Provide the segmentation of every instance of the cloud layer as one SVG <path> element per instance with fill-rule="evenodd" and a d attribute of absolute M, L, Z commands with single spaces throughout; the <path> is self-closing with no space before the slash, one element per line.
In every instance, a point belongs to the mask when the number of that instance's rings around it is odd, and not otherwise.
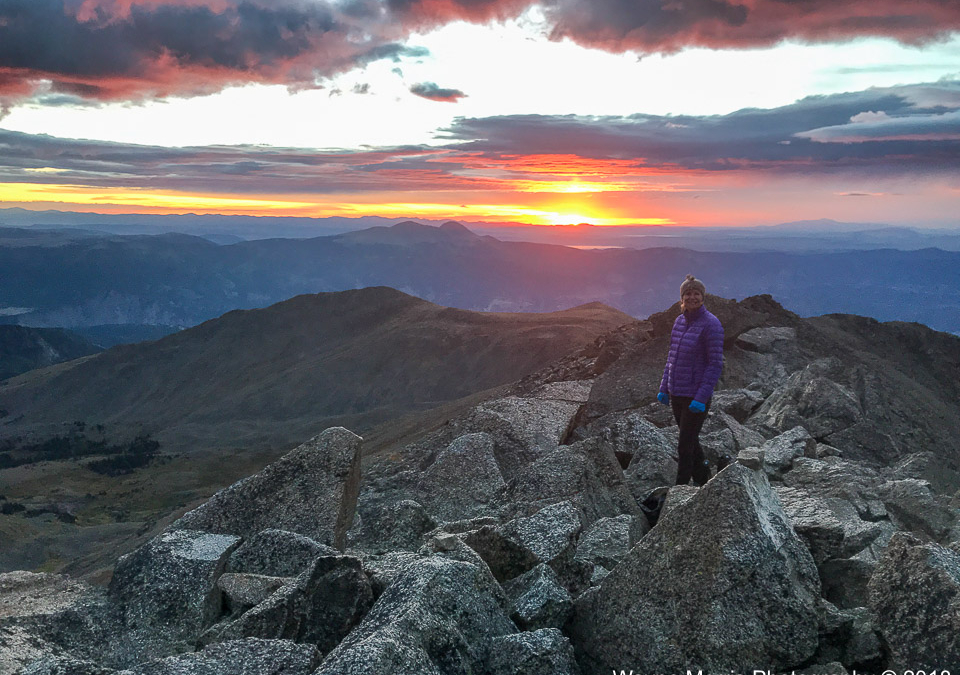
<path fill-rule="evenodd" d="M 912 172 L 948 172 L 960 170 L 960 81 L 806 98 L 794 104 L 769 110 L 747 109 L 720 116 L 663 116 L 595 117 L 527 115 L 458 120 L 446 133 L 448 140 L 460 142 L 459 148 L 491 157 L 537 155 L 574 155 L 586 158 L 634 161 L 637 166 L 659 171 L 753 171 L 812 174 L 843 171 L 865 173 Z"/>
<path fill-rule="evenodd" d="M 442 191 L 463 193 L 574 192 L 628 192 L 696 190 L 706 175 L 743 174 L 760 185 L 771 175 L 882 177 L 912 175 L 960 176 L 960 81 L 807 98 L 791 105 L 769 110 L 748 109 L 721 116 L 636 116 L 625 117 L 509 116 L 459 120 L 445 135 L 445 146 L 384 148 L 360 152 L 321 152 L 306 149 L 241 146 L 170 148 L 75 140 L 0 131 L 0 183 L 65 184 L 105 188 L 136 188 L 224 194 L 365 194 Z"/>
<path fill-rule="evenodd" d="M 771 45 L 785 39 L 829 41 L 879 35 L 912 44 L 923 44 L 960 31 L 960 2 L 949 0 L 739 0 L 412 0 L 0 0 L 0 97 L 8 103 L 47 89 L 97 101 L 210 93 L 232 84 L 255 82 L 282 83 L 294 88 L 316 86 L 318 80 L 377 60 L 424 54 L 406 43 L 413 32 L 459 20 L 481 23 L 515 17 L 534 6 L 542 10 L 552 39 L 570 39 L 582 45 L 613 51 L 672 52 L 689 46 L 743 48 Z"/>

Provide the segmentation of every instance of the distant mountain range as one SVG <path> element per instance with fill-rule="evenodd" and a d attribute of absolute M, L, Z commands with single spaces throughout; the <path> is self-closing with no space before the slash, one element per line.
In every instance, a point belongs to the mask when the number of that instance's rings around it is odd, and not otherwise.
<path fill-rule="evenodd" d="M 750 227 L 731 226 L 628 226 L 606 227 L 583 223 L 578 225 L 542 226 L 511 222 L 470 222 L 470 230 L 481 235 L 490 235 L 502 240 L 590 247 L 619 247 L 641 249 L 668 246 L 704 251 L 742 252 L 771 251 L 796 252 L 829 252 L 883 248 L 914 250 L 933 247 L 960 252 L 960 222 L 952 229 L 915 228 L 877 223 L 856 223 L 819 219 Z M 198 236 L 219 244 L 270 238 L 312 238 L 398 224 L 402 220 L 370 216 L 353 218 L 337 217 L 324 218 L 199 215 L 102 214 L 54 211 L 35 211 L 18 208 L 0 209 L 0 227 L 53 229 L 85 234 L 154 235 L 176 232 Z M 417 219 L 424 223 L 436 226 L 443 221 Z"/>
<path fill-rule="evenodd" d="M 339 233 L 373 226 L 394 224 L 398 220 L 377 217 L 341 218 L 337 217 L 327 218 L 213 215 L 200 215 L 106 214 L 58 211 L 54 210 L 36 211 L 19 208 L 0 209 L 0 226 L 15 227 L 38 227 L 64 229 L 78 229 L 110 234 L 126 235 L 162 234 L 172 232 L 182 232 L 216 240 L 222 237 L 233 239 L 257 239 L 273 237 L 286 237 L 297 238 Z"/>
<path fill-rule="evenodd" d="M 820 219 L 751 227 L 694 227 L 680 226 L 596 227 L 588 224 L 550 227 L 517 225 L 496 227 L 490 226 L 471 227 L 475 232 L 492 235 L 504 241 L 522 241 L 586 247 L 613 247 L 643 249 L 670 246 L 706 252 L 757 252 L 822 253 L 867 250 L 882 248 L 905 250 L 936 248 L 951 251 L 960 251 L 960 229 L 923 229 L 867 223 L 851 223 Z"/>
<path fill-rule="evenodd" d="M 888 249 L 826 253 L 742 252 L 701 252 L 680 248 L 580 250 L 563 246 L 505 241 L 475 234 L 456 222 L 437 227 L 409 222 L 311 239 L 270 239 L 218 245 L 199 237 L 180 234 L 117 236 L 94 236 L 15 229 L 0 230 L 0 315 L 7 324 L 73 328 L 107 324 L 194 325 L 234 309 L 263 307 L 303 293 L 329 292 L 383 284 L 442 305 L 482 311 L 553 311 L 598 301 L 640 318 L 674 301 L 682 275 L 691 271 L 706 282 L 708 291 L 730 298 L 769 293 L 790 310 L 806 316 L 838 312 L 866 315 L 881 320 L 918 321 L 939 330 L 960 332 L 960 253 L 934 249 L 907 251 Z"/>

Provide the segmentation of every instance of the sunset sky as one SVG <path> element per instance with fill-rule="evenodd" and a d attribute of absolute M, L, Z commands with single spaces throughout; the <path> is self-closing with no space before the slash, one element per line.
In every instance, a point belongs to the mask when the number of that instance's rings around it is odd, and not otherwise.
<path fill-rule="evenodd" d="M 128 213 L 207 213 L 313 216 L 362 216 L 535 223 L 750 225 L 817 219 L 960 228 L 960 2 L 949 0 L 222 0 L 0 0 L 0 207 Z"/>

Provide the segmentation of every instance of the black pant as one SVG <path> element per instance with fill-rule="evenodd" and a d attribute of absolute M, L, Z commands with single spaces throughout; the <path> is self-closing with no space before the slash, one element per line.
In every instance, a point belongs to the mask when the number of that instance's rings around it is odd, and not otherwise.
<path fill-rule="evenodd" d="M 690 397 L 671 396 L 670 399 L 674 416 L 679 427 L 678 456 L 678 472 L 676 484 L 681 485 L 687 484 L 692 477 L 696 485 L 703 485 L 710 479 L 710 473 L 699 440 L 699 434 L 709 411 L 710 401 L 705 401 L 705 411 L 701 413 L 695 413 L 689 409 L 689 405 L 694 399 Z"/>

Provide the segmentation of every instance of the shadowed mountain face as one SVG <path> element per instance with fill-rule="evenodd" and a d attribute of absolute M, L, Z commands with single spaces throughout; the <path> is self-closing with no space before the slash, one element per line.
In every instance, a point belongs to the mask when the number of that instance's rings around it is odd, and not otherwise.
<path fill-rule="evenodd" d="M 442 305 L 480 311 L 550 312 L 598 300 L 636 317 L 646 316 L 675 301 L 682 276 L 691 271 L 706 282 L 709 291 L 728 298 L 768 293 L 801 316 L 843 311 L 888 320 L 919 321 L 940 330 L 960 331 L 960 253 L 931 249 L 912 251 L 880 250 L 806 254 L 770 252 L 737 253 L 692 251 L 680 248 L 580 250 L 562 246 L 504 241 L 474 234 L 454 222 L 436 228 L 409 222 L 327 237 L 259 240 L 222 246 L 188 235 L 85 237 L 41 233 L 0 239 L 0 315 L 8 314 L 5 320 L 25 325 L 74 327 L 107 324 L 156 324 L 192 326 L 233 309 L 261 308 L 300 294 L 386 285 Z"/>
<path fill-rule="evenodd" d="M 33 369 L 52 365 L 98 352 L 101 349 L 81 336 L 63 329 L 42 329 L 8 325 L 0 325 L 0 381 Z"/>
<path fill-rule="evenodd" d="M 485 314 L 441 307 L 386 287 L 297 297 L 262 310 L 236 311 L 157 341 L 117 347 L 92 358 L 21 376 L 0 389 L 0 404 L 12 421 L 0 432 L 5 437 L 33 431 L 41 435 L 75 419 L 129 433 L 142 427 L 173 448 L 188 440 L 191 447 L 281 447 L 300 441 L 326 426 L 348 423 L 359 431 L 402 412 L 430 407 L 511 381 L 538 368 L 617 325 L 631 321 L 631 317 L 598 303 L 551 314 Z"/>
<path fill-rule="evenodd" d="M 27 373 L 0 386 L 0 462 L 8 441 L 19 466 L 0 470 L 0 503 L 0 569 L 66 566 L 76 572 L 91 572 L 127 550 L 160 520 L 248 473 L 326 427 L 341 424 L 363 433 L 374 424 L 507 383 L 538 369 L 632 318 L 598 303 L 549 314 L 485 314 L 437 306 L 387 287 L 297 297 L 262 310 L 237 311 L 154 342 L 116 347 L 95 356 Z M 68 439 L 88 455 L 91 442 L 121 443 L 146 430 L 160 441 L 163 460 L 124 476 L 103 476 L 87 468 L 88 460 L 42 461 L 38 449 L 24 449 L 23 442 Z M 403 434 L 404 424 L 385 423 L 389 435 Z M 9 510 L 24 507 L 31 517 Z"/>

